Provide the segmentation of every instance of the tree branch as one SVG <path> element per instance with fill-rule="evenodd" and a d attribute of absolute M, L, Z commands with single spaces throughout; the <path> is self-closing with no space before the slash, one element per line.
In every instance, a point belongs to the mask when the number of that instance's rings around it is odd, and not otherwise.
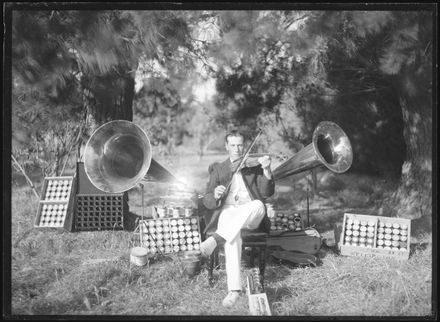
<path fill-rule="evenodd" d="M 25 171 L 20 165 L 13 155 L 11 153 L 11 157 L 15 165 L 22 173 L 30 186 L 34 193 L 37 197 L 39 200 L 40 198 L 40 197 L 35 188 L 32 181 L 30 179 L 25 172 Z"/>
<path fill-rule="evenodd" d="M 294 23 L 300 20 L 302 20 L 308 17 L 309 16 L 308 14 L 304 14 L 304 15 L 295 19 L 294 19 L 287 24 L 288 25 L 283 28 L 286 30 Z"/>
<path fill-rule="evenodd" d="M 374 88 L 362 90 L 356 91 L 340 94 L 321 94 L 317 96 L 345 96 L 357 94 L 367 92 L 373 92 L 378 91 L 385 90 L 389 87 L 383 87 L 381 88 Z"/>

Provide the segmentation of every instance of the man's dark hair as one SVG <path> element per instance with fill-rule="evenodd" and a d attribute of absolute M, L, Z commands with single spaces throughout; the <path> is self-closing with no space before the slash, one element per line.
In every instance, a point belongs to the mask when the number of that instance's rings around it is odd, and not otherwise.
<path fill-rule="evenodd" d="M 243 132 L 242 134 L 239 130 L 235 130 L 235 129 L 230 131 L 226 134 L 225 139 L 225 143 L 228 143 L 228 138 L 232 136 L 235 137 L 240 137 L 240 135 L 243 139 L 244 141 L 244 137 Z"/>

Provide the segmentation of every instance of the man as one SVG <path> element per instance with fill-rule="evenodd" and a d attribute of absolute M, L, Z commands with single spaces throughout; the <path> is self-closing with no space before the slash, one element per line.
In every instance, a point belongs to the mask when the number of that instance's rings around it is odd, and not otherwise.
<path fill-rule="evenodd" d="M 225 136 L 225 147 L 230 157 L 221 163 L 214 163 L 209 166 L 209 172 L 210 176 L 207 188 L 207 192 L 203 198 L 203 202 L 206 208 L 214 210 L 212 218 L 218 218 L 217 228 L 213 236 L 205 240 L 201 245 L 202 256 L 209 257 L 218 245 L 224 244 L 228 290 L 228 294 L 223 301 L 223 305 L 227 307 L 234 305 L 238 298 L 241 290 L 241 254 L 242 242 L 240 229 L 257 229 L 260 224 L 264 224 L 266 228 L 270 227 L 270 222 L 266 215 L 264 200 L 274 194 L 274 182 L 270 168 L 271 160 L 269 156 L 265 156 L 258 159 L 258 166 L 243 168 L 233 176 L 232 162 L 237 164 L 243 155 L 244 148 L 243 144 L 244 138 L 242 134 L 237 131 L 232 131 Z M 207 227 L 214 225 L 215 221 L 211 220 Z M 228 190 L 227 188 L 229 183 L 231 184 Z"/>

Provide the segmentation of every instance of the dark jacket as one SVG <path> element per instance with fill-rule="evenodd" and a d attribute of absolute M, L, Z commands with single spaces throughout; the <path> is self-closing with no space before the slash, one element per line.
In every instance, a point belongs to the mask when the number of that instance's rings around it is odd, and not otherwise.
<path fill-rule="evenodd" d="M 220 185 L 227 187 L 231 180 L 233 175 L 231 168 L 231 162 L 229 158 L 221 163 L 216 162 L 210 165 L 208 171 L 210 176 L 205 195 L 203 198 L 203 203 L 206 208 L 213 210 L 215 210 L 211 220 L 206 227 L 205 232 L 209 230 L 213 225 L 217 223 L 218 216 L 220 212 L 224 198 L 222 198 L 216 201 L 214 197 L 214 191 L 217 186 Z M 262 167 L 259 164 L 258 166 L 245 168 L 241 170 L 244 182 L 252 200 L 256 199 L 261 200 L 264 204 L 266 199 L 274 194 L 274 190 L 275 184 L 273 179 L 268 179 L 264 176 Z M 260 226 L 264 230 L 268 231 L 270 227 L 270 222 L 266 214 Z"/>

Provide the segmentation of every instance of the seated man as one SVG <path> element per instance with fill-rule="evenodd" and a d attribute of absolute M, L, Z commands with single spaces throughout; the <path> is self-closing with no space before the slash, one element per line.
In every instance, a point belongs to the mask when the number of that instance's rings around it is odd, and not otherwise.
<path fill-rule="evenodd" d="M 230 157 L 221 163 L 214 163 L 209 166 L 209 172 L 210 176 L 206 193 L 203 199 L 203 203 L 206 208 L 215 210 L 210 223 L 206 227 L 205 232 L 218 221 L 216 232 L 201 244 L 201 252 L 204 257 L 210 256 L 218 244 L 224 244 L 228 290 L 228 294 L 223 301 L 223 306 L 232 306 L 237 300 L 242 289 L 241 280 L 241 254 L 242 242 L 240 229 L 256 229 L 264 219 L 264 224 L 270 226 L 270 222 L 267 216 L 264 201 L 274 193 L 274 182 L 270 168 L 271 160 L 269 156 L 264 156 L 258 159 L 258 166 L 243 168 L 235 174 L 231 168 L 232 162 L 239 160 L 243 155 L 243 135 L 237 131 L 232 131 L 225 136 L 225 145 Z"/>

